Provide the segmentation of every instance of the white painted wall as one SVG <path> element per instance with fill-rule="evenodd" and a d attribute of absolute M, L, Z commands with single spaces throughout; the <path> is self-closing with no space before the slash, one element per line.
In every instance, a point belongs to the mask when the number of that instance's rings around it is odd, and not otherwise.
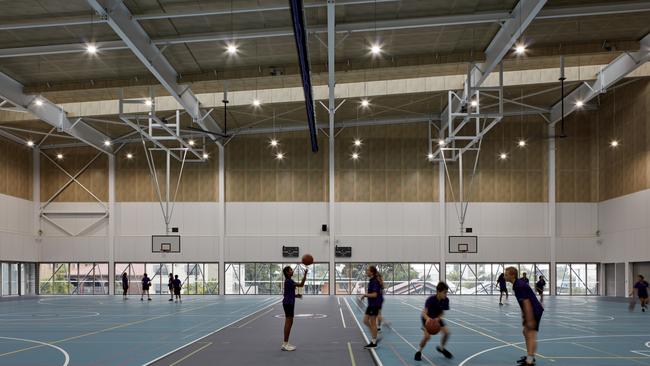
<path fill-rule="evenodd" d="M 603 253 L 602 260 L 607 263 L 632 261 L 636 262 L 645 261 L 650 261 L 650 190 L 645 190 L 598 203 L 598 221 L 601 234 L 600 239 L 602 243 Z"/>
<path fill-rule="evenodd" d="M 32 211 L 33 207 L 31 201 L 18 198 L 6 195 L 0 194 L 0 260 L 23 261 L 36 261 L 38 258 L 38 251 L 33 233 L 33 215 Z"/>
<path fill-rule="evenodd" d="M 440 260 L 440 245 L 447 246 L 446 242 L 440 244 L 439 211 L 437 203 L 335 203 L 335 245 L 353 247 L 353 257 L 346 261 L 393 261 L 436 262 Z M 321 232 L 321 225 L 327 223 L 327 203 L 291 202 L 232 202 L 226 204 L 225 261 L 282 261 L 281 246 L 301 246 L 301 253 L 311 253 L 319 260 L 326 260 L 328 256 L 327 233 Z M 182 250 L 180 254 L 151 254 L 151 235 L 165 233 L 159 203 L 116 203 L 115 261 L 120 262 L 131 261 L 215 261 L 219 259 L 218 205 L 214 202 L 190 203 L 177 203 L 171 226 L 179 227 L 182 238 Z M 450 262 L 467 261 L 494 261 L 535 262 L 548 261 L 550 257 L 547 203 L 471 203 L 467 212 L 466 227 L 472 227 L 475 235 L 479 236 L 479 253 L 463 255 L 448 254 L 446 260 Z M 558 203 L 558 261 L 600 261 L 605 254 L 604 246 L 598 243 L 595 233 L 598 227 L 598 205 L 589 203 Z M 44 235 L 39 244 L 41 261 L 69 260 L 72 256 L 81 261 L 107 261 L 108 255 L 105 220 L 81 237 L 69 238 L 47 224 L 43 224 Z M 459 229 L 456 209 L 453 203 L 447 203 L 447 234 L 457 233 Z M 72 217 L 63 218 L 66 224 L 78 229 L 87 224 L 86 218 Z M 60 210 L 87 207 L 77 204 L 62 204 L 52 207 Z"/>

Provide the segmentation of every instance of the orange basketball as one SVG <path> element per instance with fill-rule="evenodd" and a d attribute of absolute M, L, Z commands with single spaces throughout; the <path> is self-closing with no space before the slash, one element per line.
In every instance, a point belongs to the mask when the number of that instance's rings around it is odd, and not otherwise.
<path fill-rule="evenodd" d="M 309 254 L 304 254 L 302 258 L 302 264 L 306 266 L 313 264 L 314 260 L 313 256 Z"/>
<path fill-rule="evenodd" d="M 427 331 L 429 334 L 433 335 L 437 334 L 440 330 L 441 329 L 440 320 L 439 318 L 429 318 L 429 320 L 425 323 L 425 327 Z"/>

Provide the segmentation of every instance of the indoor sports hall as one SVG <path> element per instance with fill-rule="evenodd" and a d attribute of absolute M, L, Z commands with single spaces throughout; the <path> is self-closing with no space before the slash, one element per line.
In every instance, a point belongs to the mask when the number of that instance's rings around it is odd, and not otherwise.
<path fill-rule="evenodd" d="M 0 366 L 195 366 L 199 365 L 322 366 L 650 366 L 650 32 L 650 1 L 638 0 L 0 0 Z"/>

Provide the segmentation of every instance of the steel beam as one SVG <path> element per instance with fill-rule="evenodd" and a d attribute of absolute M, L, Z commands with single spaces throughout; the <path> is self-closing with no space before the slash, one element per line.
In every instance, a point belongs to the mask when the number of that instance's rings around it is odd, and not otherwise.
<path fill-rule="evenodd" d="M 520 0 L 511 13 L 513 17 L 505 22 L 495 36 L 485 51 L 486 58 L 485 62 L 477 65 L 471 69 L 465 82 L 465 88 L 462 99 L 465 100 L 468 96 L 468 88 L 478 88 L 496 68 L 513 46 L 516 41 L 541 10 L 547 0 Z M 442 114 L 443 127 L 447 125 L 451 106 L 448 105 L 445 109 Z"/>
<path fill-rule="evenodd" d="M 591 82 L 584 82 L 551 108 L 551 115 L 550 119 L 552 126 L 563 118 L 562 111 L 562 104 L 564 104 L 564 118 L 579 108 L 575 103 L 580 100 L 584 105 L 600 94 L 606 92 L 608 88 L 612 86 L 646 62 L 650 61 L 650 33 L 640 40 L 640 50 L 635 52 L 627 52 L 622 54 L 600 71 L 596 76 L 596 80 Z"/>
<path fill-rule="evenodd" d="M 122 1 L 118 0 L 87 0 L 90 6 L 101 15 L 106 17 L 110 26 L 136 56 L 149 70 L 170 94 L 194 120 L 203 129 L 214 132 L 222 132 L 221 128 L 213 118 L 202 110 L 199 100 L 193 93 L 189 86 L 177 84 L 178 74 L 136 20 Z M 211 136 L 216 142 L 217 137 Z"/>
<path fill-rule="evenodd" d="M 24 95 L 22 85 L 3 73 L 0 73 L 0 96 L 13 104 L 20 109 L 29 112 L 38 118 L 62 131 L 107 154 L 112 154 L 113 150 L 111 146 L 105 146 L 104 142 L 111 139 L 110 138 L 92 127 L 79 120 L 73 122 L 69 120 L 64 110 L 55 104 L 44 98 L 33 95 Z"/>
<path fill-rule="evenodd" d="M 387 31 L 399 29 L 431 28 L 444 26 L 497 23 L 513 20 L 517 14 L 513 12 L 485 12 L 472 14 L 463 14 L 448 16 L 409 18 L 394 20 L 385 20 L 374 22 L 344 23 L 337 25 L 336 33 Z M 650 2 L 637 2 L 607 4 L 588 6 L 566 7 L 547 9 L 540 11 L 535 19 L 552 19 L 634 13 L 645 12 L 650 12 Z M 156 45 L 161 46 L 169 44 L 222 41 L 232 39 L 250 39 L 280 37 L 293 35 L 291 28 L 273 28 L 269 29 L 255 29 L 240 31 L 181 35 L 183 36 L 162 38 L 151 40 Z M 69 53 L 86 52 L 86 43 L 76 43 L 74 44 L 50 45 L 0 49 L 0 58 Z M 120 49 L 128 49 L 127 43 L 116 41 L 98 42 L 97 46 L 102 52 Z M 166 18 L 210 15 L 210 11 L 209 12 L 165 13 Z M 308 28 L 309 33 L 326 33 L 328 29 L 324 26 Z M 143 20 L 143 16 L 136 16 L 132 19 Z"/>

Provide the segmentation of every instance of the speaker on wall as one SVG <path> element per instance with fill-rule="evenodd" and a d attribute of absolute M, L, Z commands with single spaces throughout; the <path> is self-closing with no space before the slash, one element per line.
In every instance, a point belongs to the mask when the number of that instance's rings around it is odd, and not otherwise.
<path fill-rule="evenodd" d="M 323 232 L 327 232 L 328 230 L 328 226 L 326 224 L 322 224 L 321 231 Z"/>

